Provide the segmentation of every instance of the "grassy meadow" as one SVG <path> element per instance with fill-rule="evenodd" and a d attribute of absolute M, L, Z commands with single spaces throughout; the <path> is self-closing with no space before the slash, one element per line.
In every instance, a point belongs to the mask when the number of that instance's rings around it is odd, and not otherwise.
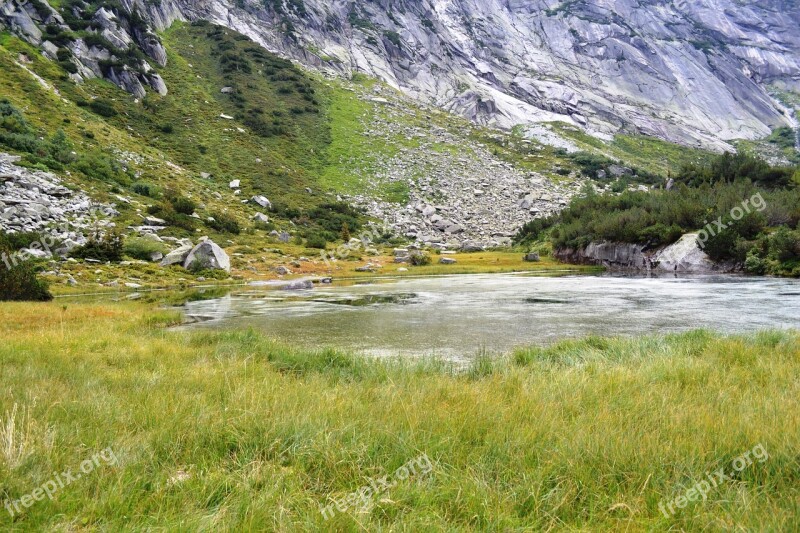
<path fill-rule="evenodd" d="M 501 360 L 478 359 L 468 368 L 454 368 L 444 362 L 371 360 L 329 350 L 310 353 L 280 345 L 254 332 L 184 332 L 168 328 L 182 319 L 177 311 L 141 304 L 3 304 L 0 308 L 0 500 L 0 531 L 249 531 L 527 531 L 560 530 L 608 531 L 753 530 L 790 531 L 800 529 L 800 337 L 794 332 L 765 332 L 749 336 L 724 337 L 708 332 L 630 339 L 590 338 L 519 351 Z M 35 491 L 69 469 L 74 473 L 104 450 L 113 450 L 114 461 L 96 461 L 83 476 L 35 502 Z M 702 499 L 661 511 L 721 467 L 729 476 Z M 737 472 L 731 466 L 757 447 L 764 452 Z"/>

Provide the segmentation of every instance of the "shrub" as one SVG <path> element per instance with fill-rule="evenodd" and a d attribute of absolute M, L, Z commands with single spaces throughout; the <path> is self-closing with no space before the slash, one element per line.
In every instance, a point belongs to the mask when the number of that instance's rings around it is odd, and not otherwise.
<path fill-rule="evenodd" d="M 792 231 L 785 227 L 781 227 L 769 237 L 768 244 L 770 257 L 778 261 L 783 262 L 800 259 L 800 232 Z"/>
<path fill-rule="evenodd" d="M 79 158 L 73 167 L 84 174 L 87 178 L 94 179 L 108 183 L 115 183 L 128 187 L 131 182 L 131 176 L 118 161 L 105 154 L 97 153 L 89 153 Z"/>
<path fill-rule="evenodd" d="M 742 152 L 737 154 L 726 153 L 699 164 L 691 164 L 683 167 L 675 180 L 694 186 L 698 186 L 704 183 L 713 184 L 720 182 L 731 183 L 740 180 L 748 180 L 763 187 L 774 188 L 785 187 L 791 183 L 795 169 L 788 167 L 773 167 L 760 158 Z"/>
<path fill-rule="evenodd" d="M 543 237 L 543 233 L 554 225 L 557 221 L 557 217 L 546 217 L 544 218 L 537 218 L 527 223 L 522 227 L 514 238 L 514 244 L 529 244 L 538 241 Z"/>
<path fill-rule="evenodd" d="M 135 259 L 146 261 L 151 261 L 151 256 L 155 253 L 165 253 L 168 251 L 165 245 L 155 241 L 139 237 L 131 237 L 124 240 L 124 254 Z"/>
<path fill-rule="evenodd" d="M 307 237 L 306 243 L 306 247 L 310 248 L 319 249 L 325 249 L 327 245 L 327 242 L 324 236 L 314 234 L 316 235 L 311 235 Z"/>
<path fill-rule="evenodd" d="M 103 99 L 97 99 L 89 102 L 89 108 L 95 113 L 101 116 L 108 118 L 115 116 L 117 112 L 111 103 Z"/>
<path fill-rule="evenodd" d="M 63 130 L 59 129 L 51 138 L 48 143 L 48 146 L 51 157 L 55 160 L 61 163 L 68 163 L 74 160 L 73 147 Z"/>
<path fill-rule="evenodd" d="M 44 237 L 41 233 L 35 232 L 24 232 L 10 233 L 0 232 L 0 252 L 4 253 L 15 252 L 30 247 L 33 242 L 42 242 Z"/>
<path fill-rule="evenodd" d="M 17 264 L 10 263 L 10 265 L 0 264 L 0 301 L 49 301 L 53 299 L 47 283 L 37 277 L 33 261 L 24 261 Z"/>
<path fill-rule="evenodd" d="M 74 249 L 70 254 L 72 257 L 84 259 L 93 259 L 105 262 L 120 262 L 123 257 L 123 240 L 121 234 L 114 232 L 108 232 L 104 234 L 96 232 L 85 245 Z"/>
<path fill-rule="evenodd" d="M 215 212 L 210 215 L 213 219 L 213 221 L 208 221 L 206 225 L 222 233 L 240 234 L 241 229 L 237 220 L 229 214 L 220 212 Z"/>
<path fill-rule="evenodd" d="M 197 207 L 196 203 L 190 199 L 182 196 L 172 196 L 169 200 L 173 208 L 178 214 L 189 215 L 193 214 Z"/>
<path fill-rule="evenodd" d="M 748 273 L 756 275 L 762 275 L 766 273 L 767 266 L 764 260 L 759 256 L 755 250 L 751 250 L 746 259 L 745 264 L 745 269 Z"/>
<path fill-rule="evenodd" d="M 156 198 L 160 195 L 157 187 L 151 184 L 143 183 L 136 183 L 132 185 L 131 189 L 134 193 L 139 195 L 144 196 L 151 198 Z"/>
<path fill-rule="evenodd" d="M 410 259 L 410 264 L 413 266 L 426 266 L 431 264 L 432 260 L 431 256 L 427 253 L 423 252 L 419 252 L 411 254 Z"/>

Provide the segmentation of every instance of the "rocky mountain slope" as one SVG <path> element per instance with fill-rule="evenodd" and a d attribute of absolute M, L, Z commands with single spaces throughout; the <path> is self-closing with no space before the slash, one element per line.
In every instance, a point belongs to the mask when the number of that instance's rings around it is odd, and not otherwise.
<path fill-rule="evenodd" d="M 378 77 L 416 97 L 484 123 L 507 127 L 539 121 L 565 121 L 582 127 L 596 136 L 610 136 L 620 131 L 641 133 L 687 144 L 727 149 L 729 140 L 765 137 L 773 127 L 793 125 L 787 111 L 768 95 L 767 87 L 800 90 L 800 5 L 792 1 L 664 0 L 378 0 L 371 2 L 306 0 L 244 1 L 210 0 L 164 0 L 137 4 L 157 29 L 166 28 L 174 19 L 207 19 L 238 30 L 270 49 L 314 67 L 338 73 L 364 72 Z"/>
<path fill-rule="evenodd" d="M 427 2 L 414 1 L 323 4 L 315 0 L 160 2 L 85 0 L 7 0 L 0 3 L 0 31 L 1 85 L 11 100 L 33 123 L 25 138 L 38 145 L 60 128 L 81 152 L 65 158 L 69 181 L 80 188 L 102 184 L 92 195 L 120 204 L 125 224 L 135 227 L 148 214 L 171 220 L 176 236 L 199 231 L 227 213 L 247 227 L 256 223 L 304 239 L 335 241 L 343 224 L 330 221 L 327 228 L 311 221 L 339 197 L 389 225 L 397 236 L 454 247 L 502 245 L 527 219 L 560 211 L 588 176 L 618 190 L 643 182 L 653 185 L 673 167 L 703 155 L 636 133 L 724 148 L 728 139 L 765 137 L 773 126 L 792 126 L 798 71 L 794 5 L 780 10 L 737 4 L 714 17 L 699 4 L 611 4 L 472 1 Z M 197 212 L 171 213 L 178 189 L 196 204 Z M 25 153 L 12 123 L 2 144 Z M 268 217 L 246 199 L 266 197 L 273 211 Z M 306 71 L 257 46 L 255 42 L 313 68 Z M 502 132 L 481 127 L 481 123 L 520 128 Z M 98 81 L 104 77 L 131 95 Z M 28 163 L 52 164 L 28 156 Z M 534 121 L 559 121 L 534 127 Z M 312 69 L 331 73 L 327 80 Z"/>
<path fill-rule="evenodd" d="M 608 138 L 619 132 L 635 132 L 677 142 L 715 148 L 729 148 L 728 140 L 765 138 L 776 126 L 798 127 L 789 110 L 771 96 L 769 90 L 800 91 L 800 5 L 790 0 L 747 2 L 728 0 L 377 0 L 372 2 L 307 0 L 164 0 L 158 1 L 124 0 L 120 3 L 72 0 L 57 13 L 43 0 L 6 0 L 0 4 L 0 23 L 12 28 L 62 62 L 76 57 L 73 77 L 103 76 L 141 97 L 147 84 L 162 94 L 168 89 L 150 66 L 163 66 L 168 59 L 156 34 L 178 20 L 208 20 L 243 33 L 270 50 L 321 70 L 348 76 L 357 71 L 376 76 L 412 96 L 483 123 L 507 127 L 544 121 L 562 121 L 581 127 L 593 135 Z M 64 31 L 92 33 L 65 42 Z M 134 44 L 145 56 L 130 51 Z"/>

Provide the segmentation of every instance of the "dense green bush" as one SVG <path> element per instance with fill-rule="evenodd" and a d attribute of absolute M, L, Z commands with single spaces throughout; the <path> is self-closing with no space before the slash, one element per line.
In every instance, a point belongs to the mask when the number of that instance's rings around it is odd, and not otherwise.
<path fill-rule="evenodd" d="M 34 232 L 20 233 L 10 233 L 0 232 L 0 301 L 48 301 L 52 299 L 47 283 L 37 277 L 35 262 L 18 255 L 19 250 L 27 248 L 36 242 L 41 242 L 43 235 Z"/>
<path fill-rule="evenodd" d="M 166 245 L 155 241 L 139 237 L 130 237 L 124 240 L 124 254 L 132 258 L 145 261 L 151 261 L 152 254 L 159 253 L 165 254 L 168 251 Z"/>
<path fill-rule="evenodd" d="M 115 116 L 117 112 L 114 108 L 112 103 L 106 100 L 102 99 L 97 99 L 89 102 L 89 108 L 95 113 L 101 116 L 108 118 Z"/>
<path fill-rule="evenodd" d="M 791 182 L 796 169 L 789 167 L 773 167 L 763 160 L 759 158 L 746 153 L 731 154 L 726 153 L 701 163 L 686 165 L 674 179 L 679 182 L 695 187 L 704 184 L 714 184 L 720 182 L 731 183 L 742 180 L 748 180 L 762 187 L 771 188 L 779 188 L 788 186 Z"/>
<path fill-rule="evenodd" d="M 316 234 L 308 236 L 306 240 L 306 247 L 310 248 L 319 249 L 325 249 L 327 245 L 327 242 L 324 236 Z"/>
<path fill-rule="evenodd" d="M 214 219 L 208 221 L 206 225 L 219 232 L 224 233 L 239 234 L 241 230 L 239 223 L 234 217 L 229 214 L 221 212 L 216 212 L 209 215 Z"/>
<path fill-rule="evenodd" d="M 176 213 L 186 215 L 190 215 L 194 213 L 198 205 L 192 200 L 186 197 L 174 194 L 169 196 L 169 201 Z"/>
<path fill-rule="evenodd" d="M 46 282 L 37 277 L 34 263 L 30 261 L 22 261 L 15 264 L 10 261 L 10 268 L 4 263 L 0 263 L 0 301 L 49 301 L 53 299 Z M 4 255 L 8 251 L 0 251 Z"/>
<path fill-rule="evenodd" d="M 42 242 L 44 237 L 41 233 L 35 232 L 25 232 L 7 233 L 0 230 L 0 249 L 3 253 L 14 252 L 30 247 L 34 242 Z"/>
<path fill-rule="evenodd" d="M 426 266 L 431 264 L 432 260 L 431 256 L 425 252 L 415 252 L 410 255 L 410 264 L 413 266 Z"/>
<path fill-rule="evenodd" d="M 159 189 L 155 185 L 139 182 L 141 183 L 134 183 L 131 187 L 132 192 L 139 195 L 144 196 L 151 198 L 158 198 L 160 195 Z"/>
<path fill-rule="evenodd" d="M 92 259 L 104 262 L 118 262 L 122 261 L 124 248 L 122 236 L 118 233 L 114 232 L 107 232 L 105 233 L 97 232 L 91 236 L 86 244 L 73 250 L 70 254 L 72 257 L 84 259 Z"/>
<path fill-rule="evenodd" d="M 329 241 L 335 241 L 337 237 L 345 224 L 351 232 L 358 232 L 363 224 L 364 217 L 362 213 L 348 204 L 343 202 L 337 202 L 333 203 L 325 203 L 313 209 L 308 212 L 308 218 L 314 223 L 333 236 Z"/>
<path fill-rule="evenodd" d="M 555 217 L 546 217 L 544 218 L 537 218 L 526 223 L 519 231 L 514 238 L 514 244 L 521 245 L 532 243 L 541 240 L 545 231 L 551 228 L 559 220 Z"/>
<path fill-rule="evenodd" d="M 525 225 L 515 238 L 517 245 L 531 244 L 549 237 L 554 247 L 578 249 L 597 241 L 636 243 L 652 247 L 671 244 L 688 232 L 699 231 L 707 253 L 713 260 L 734 262 L 744 265 L 747 271 L 787 275 L 800 275 L 800 234 L 797 230 L 800 219 L 800 188 L 786 178 L 795 174 L 796 170 L 773 167 L 749 156 L 734 156 L 724 154 L 679 176 L 677 186 L 671 190 L 625 192 L 618 194 L 599 195 L 587 189 L 555 218 L 534 220 Z M 735 215 L 734 209 L 742 210 L 741 216 Z"/>

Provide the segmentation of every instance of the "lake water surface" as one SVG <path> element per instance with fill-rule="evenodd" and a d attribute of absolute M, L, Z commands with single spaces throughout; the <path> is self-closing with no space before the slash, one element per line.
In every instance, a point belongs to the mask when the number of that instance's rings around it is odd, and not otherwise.
<path fill-rule="evenodd" d="M 579 337 L 590 334 L 607 335 L 655 334 L 705 328 L 726 332 L 749 332 L 769 328 L 800 328 L 800 281 L 794 280 L 723 276 L 647 278 L 579 275 L 558 277 L 513 274 L 507 275 L 475 275 L 398 279 L 358 285 L 320 286 L 306 292 L 254 289 L 237 290 L 224 298 L 186 303 L 186 315 L 195 322 L 185 328 L 254 328 L 286 343 L 312 348 L 329 346 L 376 355 L 434 355 L 455 359 L 469 359 L 481 352 L 501 354 L 523 345 L 547 344 L 560 339 Z"/>

